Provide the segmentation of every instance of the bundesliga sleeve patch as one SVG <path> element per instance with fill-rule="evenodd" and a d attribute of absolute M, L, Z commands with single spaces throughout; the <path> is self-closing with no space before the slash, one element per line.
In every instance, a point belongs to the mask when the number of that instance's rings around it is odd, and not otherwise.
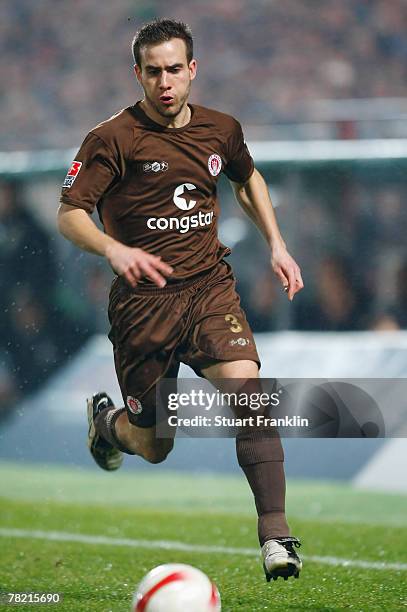
<path fill-rule="evenodd" d="M 62 188 L 71 188 L 79 172 L 82 165 L 82 162 L 77 161 L 73 161 L 65 178 L 63 184 Z"/>

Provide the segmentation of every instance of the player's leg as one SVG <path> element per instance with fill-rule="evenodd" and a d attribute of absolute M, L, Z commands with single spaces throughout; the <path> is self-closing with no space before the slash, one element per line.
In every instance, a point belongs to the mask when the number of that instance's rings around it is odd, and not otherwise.
<path fill-rule="evenodd" d="M 245 474 L 253 493 L 258 514 L 258 534 L 263 556 L 265 573 L 267 580 L 281 576 L 287 579 L 290 575 L 298 576 L 302 566 L 301 562 L 293 547 L 299 545 L 299 541 L 291 536 L 285 513 L 285 494 L 284 453 L 277 430 L 252 428 L 249 427 L 240 431 L 236 437 L 236 451 L 239 464 Z M 237 393 L 258 393 L 262 392 L 258 375 L 258 366 L 256 362 L 248 360 L 229 362 L 219 362 L 202 369 L 202 373 L 209 381 L 226 381 L 225 391 Z M 230 406 L 238 417 L 251 416 L 242 411 L 242 407 Z"/>
<path fill-rule="evenodd" d="M 88 411 L 89 427 L 88 444 L 92 455 L 100 467 L 107 470 L 118 469 L 123 459 L 123 453 L 138 455 L 152 463 L 158 463 L 164 460 L 173 447 L 174 442 L 175 428 L 170 428 L 165 438 L 156 436 L 156 384 L 163 377 L 176 378 L 180 363 L 173 357 L 178 337 L 182 330 L 181 316 L 185 308 L 182 299 L 177 292 L 169 294 L 159 290 L 148 291 L 144 289 L 132 290 L 117 278 L 112 285 L 109 307 L 109 319 L 111 323 L 110 339 L 113 345 L 116 372 L 124 403 L 123 407 L 115 407 L 111 399 L 104 393 L 98 393 L 88 401 Z"/>
<path fill-rule="evenodd" d="M 123 459 L 123 453 L 140 456 L 150 463 L 159 463 L 165 460 L 174 445 L 175 427 L 166 427 L 166 437 L 157 437 L 156 412 L 156 379 L 150 382 L 144 370 L 144 374 L 138 369 L 134 369 L 134 380 L 123 378 L 122 371 L 117 371 L 123 395 L 126 399 L 126 407 L 115 407 L 109 396 L 105 393 L 98 393 L 88 400 L 88 414 L 89 426 L 88 445 L 92 455 L 99 466 L 108 471 L 119 469 Z M 167 367 L 163 366 L 160 373 L 169 378 L 177 378 L 179 363 L 172 363 Z M 144 365 L 144 369 L 157 373 L 157 364 L 153 357 L 149 360 L 150 366 Z M 131 389 L 133 394 L 128 394 L 123 388 L 124 384 L 129 385 L 126 389 Z"/>
<path fill-rule="evenodd" d="M 194 321 L 189 341 L 188 353 L 181 358 L 198 373 L 212 380 L 227 379 L 230 392 L 231 381 L 235 378 L 238 386 L 244 382 L 248 391 L 261 392 L 258 374 L 260 363 L 253 335 L 235 289 L 235 280 L 229 264 L 221 261 L 215 275 L 206 283 L 204 291 L 197 296 Z M 253 492 L 258 514 L 258 533 L 263 555 L 266 575 L 267 579 L 280 575 L 297 574 L 301 568 L 301 563 L 293 548 L 299 541 L 291 537 L 285 514 L 285 492 L 284 455 L 280 439 L 276 430 L 266 429 L 254 431 L 250 428 L 238 433 L 236 440 L 237 457 Z M 243 416 L 240 410 L 234 410 L 238 416 Z"/>
<path fill-rule="evenodd" d="M 236 435 L 236 451 L 239 464 L 245 473 L 253 492 L 259 517 L 258 524 L 258 531 L 259 541 L 261 546 L 269 539 L 277 537 L 288 537 L 290 532 L 285 513 L 285 491 L 284 454 L 280 438 L 275 428 L 268 428 L 248 427 L 243 429 Z M 210 381 L 221 380 L 225 381 L 226 390 L 237 393 L 244 393 L 248 395 L 263 392 L 258 377 L 258 364 L 247 359 L 229 362 L 219 362 L 201 370 L 202 374 Z M 236 416 L 245 417 L 252 415 L 251 409 L 245 405 L 243 408 L 231 405 L 231 409 L 235 412 Z"/>
<path fill-rule="evenodd" d="M 92 455 L 98 465 L 103 469 L 110 471 L 116 470 L 121 466 L 123 459 L 123 453 L 140 456 L 150 463 L 159 463 L 164 461 L 173 447 L 174 441 L 172 437 L 162 438 L 156 438 L 156 424 L 149 427 L 140 427 L 131 424 L 128 418 L 127 411 L 124 407 L 116 408 L 110 398 L 105 392 L 99 392 L 87 400 L 89 429 L 88 440 L 88 445 Z"/>
<path fill-rule="evenodd" d="M 244 313 L 240 306 L 240 301 L 235 289 L 235 281 L 230 268 L 225 262 L 221 262 L 215 275 L 196 298 L 195 317 L 188 344 L 188 353 L 179 357 L 199 374 L 210 380 L 223 379 L 231 380 L 238 379 L 236 384 L 241 385 L 244 378 L 254 391 L 259 391 L 258 371 L 260 363 L 253 335 Z M 285 516 L 285 482 L 283 462 L 284 455 L 280 440 L 274 429 L 272 438 L 269 430 L 250 429 L 238 434 L 236 441 L 237 456 L 240 465 L 245 473 L 254 494 L 259 517 L 258 526 L 260 545 L 272 538 L 289 536 L 289 530 Z M 251 416 L 240 413 L 236 416 Z"/>
<path fill-rule="evenodd" d="M 145 407 L 149 406 L 151 417 L 147 420 L 134 418 L 133 412 L 126 407 L 116 421 L 115 434 L 121 445 L 130 453 L 141 456 L 147 461 L 151 463 L 159 463 L 164 461 L 169 453 L 173 449 L 176 427 L 166 428 L 166 436 L 161 438 L 163 430 L 161 426 L 160 437 L 157 436 L 157 426 L 155 417 L 156 401 L 156 387 L 154 386 L 147 395 L 143 397 L 142 402 Z M 163 372 L 163 376 L 170 378 L 176 378 L 178 371 L 178 363 L 176 368 L 171 368 L 167 372 Z M 153 419 L 155 424 L 150 424 Z"/>

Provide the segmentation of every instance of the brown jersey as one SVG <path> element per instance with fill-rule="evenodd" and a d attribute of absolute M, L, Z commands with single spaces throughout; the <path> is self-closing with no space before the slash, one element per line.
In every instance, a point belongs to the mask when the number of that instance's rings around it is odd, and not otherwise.
<path fill-rule="evenodd" d="M 121 111 L 96 127 L 87 135 L 64 181 L 61 198 L 62 203 L 82 208 L 90 213 L 97 208 L 106 233 L 126 245 L 141 248 L 152 254 L 161 256 L 163 260 L 174 268 L 171 280 L 185 279 L 214 267 L 230 250 L 220 243 L 217 234 L 219 207 L 217 196 L 217 184 L 221 171 L 233 182 L 243 183 L 252 175 L 254 164 L 244 140 L 240 124 L 231 116 L 196 105 L 191 105 L 191 121 L 182 128 L 165 128 L 147 117 L 138 103 Z"/>

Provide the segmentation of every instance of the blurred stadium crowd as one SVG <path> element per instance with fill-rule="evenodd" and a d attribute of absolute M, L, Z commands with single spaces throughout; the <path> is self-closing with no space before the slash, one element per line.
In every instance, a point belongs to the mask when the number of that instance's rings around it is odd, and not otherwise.
<path fill-rule="evenodd" d="M 245 225 L 247 234 L 241 243 L 236 243 L 232 257 L 240 280 L 242 299 L 251 323 L 256 331 L 291 329 L 306 331 L 323 331 L 394 330 L 407 328 L 407 257 L 406 240 L 407 230 L 406 185 L 402 178 L 403 169 L 396 166 L 390 169 L 365 168 L 353 170 L 339 168 L 298 175 L 299 190 L 290 190 L 287 185 L 276 187 L 275 195 L 271 184 L 272 197 L 277 206 L 277 215 L 292 252 L 301 266 L 306 287 L 289 307 L 270 269 L 268 252 L 253 226 Z M 253 261 L 258 262 L 254 276 Z"/>
<path fill-rule="evenodd" d="M 245 127 L 304 119 L 319 99 L 405 97 L 407 77 L 407 3 L 403 0 L 287 0 L 283 2 L 259 0 L 251 4 L 245 0 L 173 2 L 119 0 L 113 4 L 87 0 L 67 2 L 20 0 L 0 4 L 1 79 L 4 85 L 0 102 L 1 150 L 77 147 L 90 128 L 120 108 L 130 104 L 140 95 L 131 72 L 130 41 L 139 24 L 156 16 L 180 17 L 193 28 L 200 73 L 193 87 L 193 101 L 235 114 Z M 233 248 L 232 260 L 244 306 L 255 331 L 287 329 L 340 331 L 407 328 L 407 232 L 406 183 L 398 166 L 379 170 L 350 168 L 307 174 L 289 172 L 279 180 L 266 172 L 282 229 L 292 252 L 301 265 L 307 289 L 289 306 L 270 269 L 268 252 L 259 234 L 234 203 L 230 190 L 221 189 L 222 212 L 221 239 Z M 0 178 L 0 348 L 0 415 L 26 392 L 34 391 L 57 367 L 71 357 L 91 334 L 108 331 L 106 304 L 112 273 L 101 259 L 81 253 L 63 239 L 35 213 L 44 203 L 31 195 L 22 182 Z M 55 212 L 59 191 L 55 189 Z"/>
<path fill-rule="evenodd" d="M 232 113 L 246 125 L 306 119 L 318 99 L 405 97 L 407 76 L 406 0 L 285 0 L 281 2 L 266 0 L 205 0 L 173 0 L 170 4 L 162 0 L 119 0 L 101 3 L 96 0 L 57 2 L 53 0 L 4 0 L 0 6 L 1 83 L 5 84 L 0 101 L 0 128 L 2 135 L 2 149 L 17 149 L 77 146 L 90 128 L 134 100 L 139 94 L 132 72 L 130 41 L 136 30 L 144 21 L 157 16 L 175 17 L 190 23 L 195 38 L 196 54 L 199 61 L 199 76 L 194 83 L 193 100 Z"/>
<path fill-rule="evenodd" d="M 74 307 L 72 296 L 63 291 L 67 281 L 64 264 L 58 256 L 57 238 L 45 230 L 27 206 L 23 206 L 19 184 L 11 182 L 0 184 L 0 310 L 1 314 L 0 323 L 0 413 L 24 395 L 38 388 L 59 365 L 70 358 L 95 329 L 94 323 L 89 327 L 87 318 L 90 305 Z M 79 304 L 83 295 L 76 289 Z"/>

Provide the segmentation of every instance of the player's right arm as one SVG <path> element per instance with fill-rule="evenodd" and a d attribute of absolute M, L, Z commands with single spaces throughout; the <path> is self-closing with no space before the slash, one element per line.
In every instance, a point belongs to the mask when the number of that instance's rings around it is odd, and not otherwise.
<path fill-rule="evenodd" d="M 62 203 L 58 211 L 58 229 L 63 236 L 82 249 L 95 254 L 106 257 L 113 270 L 133 287 L 144 277 L 148 278 L 158 286 L 163 287 L 166 283 L 166 279 L 173 271 L 172 267 L 162 261 L 160 257 L 152 255 L 141 249 L 127 246 L 107 235 L 99 229 L 85 210 Z"/>
<path fill-rule="evenodd" d="M 60 199 L 61 205 L 58 212 L 58 228 L 62 235 L 82 249 L 106 258 L 115 272 L 122 277 L 133 287 L 145 276 L 158 286 L 163 287 L 166 283 L 166 277 L 172 273 L 172 268 L 158 257 L 148 253 L 142 249 L 128 246 L 99 230 L 90 216 L 99 202 L 113 186 L 119 184 L 125 172 L 123 145 L 122 141 L 114 139 L 114 131 L 110 130 L 103 139 L 98 133 L 90 132 L 85 139 L 65 178 Z"/>
<path fill-rule="evenodd" d="M 58 211 L 58 228 L 61 234 L 80 248 L 89 252 L 106 257 L 113 270 L 133 287 L 144 277 L 148 278 L 160 287 L 166 286 L 166 277 L 172 273 L 173 269 L 158 257 L 150 254 L 139 248 L 130 247 L 123 244 L 102 232 L 98 228 L 89 215 L 84 209 L 62 203 Z"/>

